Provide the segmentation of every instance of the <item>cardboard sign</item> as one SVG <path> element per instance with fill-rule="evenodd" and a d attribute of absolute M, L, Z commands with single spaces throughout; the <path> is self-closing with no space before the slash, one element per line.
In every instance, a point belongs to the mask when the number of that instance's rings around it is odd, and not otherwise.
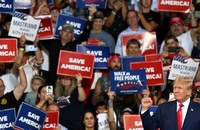
<path fill-rule="evenodd" d="M 121 57 L 122 69 L 123 70 L 130 70 L 130 63 L 133 62 L 140 62 L 145 61 L 145 60 L 144 56 L 136 56 L 134 57 Z"/>
<path fill-rule="evenodd" d="M 124 129 L 127 130 L 143 130 L 142 120 L 141 119 L 140 115 L 125 115 L 124 118 Z"/>
<path fill-rule="evenodd" d="M 154 32 L 152 33 L 147 32 L 143 33 L 135 34 L 127 35 L 123 35 L 122 38 L 122 50 L 123 56 L 126 56 L 126 46 L 129 40 L 133 38 L 137 39 L 140 43 L 141 45 L 141 49 L 140 47 L 141 53 L 142 55 L 151 54 L 156 54 L 157 52 L 156 34 Z"/>
<path fill-rule="evenodd" d="M 116 92 L 118 94 L 136 94 L 141 93 L 143 89 L 146 89 L 146 73 L 144 69 L 138 69 L 140 70 L 135 70 L 119 71 L 110 71 L 110 76 L 111 90 Z"/>
<path fill-rule="evenodd" d="M 192 0 L 158 0 L 158 11 L 172 12 L 176 12 L 187 13 L 190 11 L 189 8 L 192 3 Z"/>
<path fill-rule="evenodd" d="M 52 38 L 54 34 L 53 35 L 53 30 L 51 18 L 51 15 L 47 15 L 43 16 L 39 16 L 35 18 L 40 18 L 41 20 L 40 26 L 39 27 L 37 36 L 39 39 L 43 39 Z"/>
<path fill-rule="evenodd" d="M 102 46 L 88 45 L 85 46 L 81 45 L 77 45 L 77 52 L 80 52 L 88 54 L 93 54 L 95 56 L 95 60 L 94 67 L 96 69 L 107 69 L 108 67 L 108 59 L 110 55 L 110 48 L 106 46 Z"/>
<path fill-rule="evenodd" d="M 57 20 L 55 30 L 55 36 L 59 36 L 60 34 L 60 30 L 62 30 L 62 25 L 67 24 L 65 23 L 71 24 L 74 28 L 74 37 L 76 38 L 80 37 L 78 36 L 81 35 L 83 31 L 86 24 L 86 20 L 75 17 L 72 17 L 61 14 L 59 14 Z"/>
<path fill-rule="evenodd" d="M 162 62 L 163 64 L 163 71 L 165 72 L 169 72 L 170 71 L 173 58 L 173 57 L 179 55 L 176 53 L 169 53 L 169 57 L 168 57 L 164 59 L 166 61 Z M 162 61 L 161 56 L 161 54 L 153 54 L 149 55 L 145 55 L 145 61 Z"/>
<path fill-rule="evenodd" d="M 31 9 L 32 7 L 32 5 L 31 0 L 14 0 L 14 8 L 17 9 Z"/>
<path fill-rule="evenodd" d="M 191 80 L 192 81 L 193 81 L 199 66 L 199 62 L 194 61 L 192 58 L 184 59 L 183 57 L 179 56 L 175 57 L 174 56 L 172 63 L 171 68 L 168 79 L 173 80 L 177 79 L 175 78 L 181 76 L 189 77 Z"/>
<path fill-rule="evenodd" d="M 146 69 L 146 73 L 147 85 L 150 86 L 163 85 L 164 83 L 164 77 L 163 70 L 163 66 L 161 61 L 154 61 L 150 62 L 143 62 L 131 63 L 130 66 L 131 64 L 131 69 Z"/>
<path fill-rule="evenodd" d="M 12 14 L 14 9 L 13 8 L 13 0 L 0 0 L 0 12 L 3 13 L 11 13 Z"/>
<path fill-rule="evenodd" d="M 102 8 L 102 9 L 106 8 L 107 2 L 107 0 L 77 0 L 76 4 L 77 8 L 88 8 L 92 5 L 94 5 L 98 8 Z"/>
<path fill-rule="evenodd" d="M 109 124 L 108 121 L 108 113 L 106 112 L 102 113 L 97 114 L 98 124 L 98 130 L 110 130 Z"/>
<path fill-rule="evenodd" d="M 16 115 L 15 110 L 16 109 L 12 108 L 10 109 L 0 110 L 0 129 L 3 130 L 9 130 L 10 129 L 11 130 L 15 122 L 15 120 L 16 116 L 14 115 Z"/>
<path fill-rule="evenodd" d="M 76 76 L 76 74 L 80 73 L 81 74 L 83 78 L 91 78 L 92 76 L 94 64 L 94 55 L 81 53 L 73 52 L 69 51 L 65 51 L 61 50 L 59 56 L 58 66 L 57 70 L 57 74 L 59 75 Z"/>
<path fill-rule="evenodd" d="M 59 113 L 58 111 L 47 111 L 47 113 L 43 127 L 43 129 L 41 130 L 54 130 L 58 127 Z"/>
<path fill-rule="evenodd" d="M 14 12 L 14 15 L 13 15 L 11 23 L 10 28 L 8 35 L 11 36 L 19 38 L 24 34 L 27 40 L 34 41 L 37 35 L 37 34 L 39 27 L 41 19 L 37 19 L 33 17 L 30 15 L 25 14 L 20 12 Z"/>
<path fill-rule="evenodd" d="M 13 38 L 7 38 L 3 39 L 5 38 L 0 38 L 0 63 L 3 62 L 1 63 L 9 62 L 13 62 L 14 57 L 17 55 L 18 55 L 17 39 Z"/>
<path fill-rule="evenodd" d="M 23 102 L 21 106 L 20 107 L 14 127 L 21 129 L 25 129 L 36 130 L 42 129 L 43 124 L 45 120 L 46 114 L 46 113 L 39 109 L 27 103 Z"/>

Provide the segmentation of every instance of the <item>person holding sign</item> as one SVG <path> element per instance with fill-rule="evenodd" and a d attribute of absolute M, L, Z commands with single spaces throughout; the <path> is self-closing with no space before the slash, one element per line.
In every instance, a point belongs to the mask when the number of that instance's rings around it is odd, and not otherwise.
<path fill-rule="evenodd" d="M 70 130 L 80 130 L 80 127 L 82 115 L 84 111 L 84 105 L 83 103 L 86 98 L 86 95 L 84 90 L 82 86 L 82 75 L 78 73 L 76 76 L 76 77 L 63 76 L 59 76 L 56 83 L 55 90 L 55 96 L 58 104 L 60 108 L 60 123 L 64 126 Z"/>
<path fill-rule="evenodd" d="M 49 73 L 47 83 L 51 85 L 55 86 L 56 81 L 57 77 L 57 68 L 59 56 L 60 50 L 76 51 L 76 45 L 82 43 L 82 41 L 86 41 L 88 39 L 90 31 L 86 26 L 81 36 L 78 37 L 80 38 L 74 39 L 74 29 L 72 25 L 68 24 L 64 24 L 63 26 L 62 24 L 62 29 L 60 32 L 60 38 L 58 39 L 43 40 L 39 43 L 45 46 L 44 47 L 48 50 L 49 54 Z"/>
<path fill-rule="evenodd" d="M 106 94 L 110 86 L 110 79 L 109 75 L 110 77 L 109 72 L 108 74 L 102 77 L 100 77 L 96 83 L 94 93 L 92 99 L 92 100 L 93 105 L 97 105 L 95 104 L 100 101 L 103 101 L 107 102 L 107 99 Z M 111 54 L 108 60 L 108 66 L 109 70 L 120 70 L 121 68 L 121 63 L 120 59 L 119 54 L 114 53 L 112 54 Z"/>
<path fill-rule="evenodd" d="M 200 104 L 193 101 L 190 98 L 192 94 L 192 89 L 193 85 L 189 78 L 187 77 L 178 77 L 174 82 L 173 88 L 173 92 L 175 100 L 176 101 L 172 101 L 160 104 L 157 109 L 153 116 L 150 115 L 149 107 L 153 104 L 151 98 L 146 97 L 142 99 L 141 104 L 142 102 L 142 107 L 141 114 L 142 122 L 144 129 L 145 130 L 154 130 L 160 128 L 160 130 L 181 130 L 182 127 L 182 130 L 196 130 L 200 129 L 200 124 L 199 126 L 200 120 L 200 116 L 199 118 L 200 110 Z"/>
<path fill-rule="evenodd" d="M 9 92 L 4 95 L 4 93 L 6 86 L 5 87 L 4 82 L 1 78 L 0 81 L 0 110 L 12 108 L 15 108 L 16 110 L 17 111 L 20 104 L 21 104 L 21 100 L 20 99 L 22 96 L 27 86 L 27 82 L 26 77 L 24 70 L 23 65 L 21 65 L 21 60 L 20 56 L 16 56 L 18 57 L 14 58 L 14 67 L 17 68 L 18 68 L 19 74 L 19 76 L 20 82 L 16 84 L 14 90 L 10 92 Z"/>
<path fill-rule="evenodd" d="M 121 32 L 118 36 L 117 42 L 115 48 L 115 53 L 119 53 L 121 57 L 122 55 L 123 57 L 122 53 L 123 55 L 122 50 L 122 36 L 125 35 L 134 34 L 146 32 L 146 30 L 142 29 L 139 25 L 139 18 L 138 13 L 134 10 L 129 10 L 126 15 L 127 17 L 127 21 L 128 25 L 129 25 L 127 29 Z"/>

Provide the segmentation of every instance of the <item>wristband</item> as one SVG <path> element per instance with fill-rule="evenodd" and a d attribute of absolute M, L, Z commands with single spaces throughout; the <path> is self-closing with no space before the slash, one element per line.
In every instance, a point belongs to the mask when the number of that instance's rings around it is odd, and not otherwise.
<path fill-rule="evenodd" d="M 113 13 L 111 14 L 116 15 L 116 12 L 114 11 L 111 12 Z"/>
<path fill-rule="evenodd" d="M 26 48 L 21 48 L 20 46 L 19 50 L 22 51 L 26 50 L 24 49 Z"/>
<path fill-rule="evenodd" d="M 109 98 L 108 103 L 113 103 L 113 101 L 114 100 L 110 99 Z"/>
<path fill-rule="evenodd" d="M 190 16 L 194 16 L 194 13 L 190 13 Z"/>
<path fill-rule="evenodd" d="M 19 66 L 21 67 L 18 67 L 19 70 L 23 68 L 23 65 Z"/>

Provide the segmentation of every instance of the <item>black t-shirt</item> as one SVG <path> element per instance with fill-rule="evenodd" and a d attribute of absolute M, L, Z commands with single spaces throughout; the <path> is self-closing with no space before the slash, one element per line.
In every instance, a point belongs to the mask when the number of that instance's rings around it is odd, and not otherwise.
<path fill-rule="evenodd" d="M 0 110 L 1 110 L 12 108 L 16 108 L 14 109 L 18 110 L 19 104 L 19 103 L 16 99 L 12 90 L 11 92 L 7 93 L 0 98 Z"/>
<path fill-rule="evenodd" d="M 157 23 L 159 26 L 160 22 L 160 14 L 157 12 L 151 10 L 150 12 L 146 13 L 142 13 L 145 19 L 149 22 L 153 21 Z M 141 22 L 139 22 L 140 26 L 144 29 L 145 29 Z M 154 30 L 152 31 L 156 31 L 156 30 L 158 27 Z"/>

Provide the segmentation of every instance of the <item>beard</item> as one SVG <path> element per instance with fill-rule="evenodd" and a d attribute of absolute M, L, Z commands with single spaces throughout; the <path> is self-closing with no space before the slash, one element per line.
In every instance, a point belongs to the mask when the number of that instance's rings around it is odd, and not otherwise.
<path fill-rule="evenodd" d="M 110 70 L 120 70 L 121 68 L 122 67 L 115 65 L 117 66 L 111 67 L 113 68 L 109 67 Z"/>

